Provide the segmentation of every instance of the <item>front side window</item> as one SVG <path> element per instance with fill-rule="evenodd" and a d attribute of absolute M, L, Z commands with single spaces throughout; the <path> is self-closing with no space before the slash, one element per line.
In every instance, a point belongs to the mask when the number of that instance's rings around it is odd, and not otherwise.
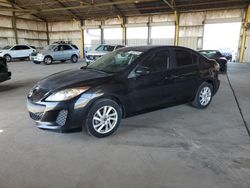
<path fill-rule="evenodd" d="M 15 46 L 10 50 L 21 50 L 20 46 Z"/>
<path fill-rule="evenodd" d="M 20 50 L 24 50 L 31 49 L 27 46 L 23 45 L 18 47 L 20 47 Z"/>
<path fill-rule="evenodd" d="M 183 50 L 178 50 L 180 49 L 176 50 L 175 49 L 176 63 L 176 67 L 180 67 L 192 65 L 193 64 L 193 60 L 192 56 L 190 52 Z"/>
<path fill-rule="evenodd" d="M 56 45 L 49 45 L 44 48 L 46 50 L 52 50 L 58 46 Z"/>
<path fill-rule="evenodd" d="M 101 71 L 109 73 L 116 73 L 120 72 L 124 70 L 140 56 L 143 53 L 139 51 L 125 50 L 119 50 L 107 54 L 103 56 L 98 59 L 93 63 L 88 66 L 87 69 L 92 69 Z"/>
<path fill-rule="evenodd" d="M 146 59 L 141 65 L 142 66 L 146 67 L 150 69 L 150 72 L 157 72 L 164 71 L 170 68 L 170 63 L 169 52 L 166 50 L 163 50 L 156 52 L 152 54 L 152 56 Z"/>

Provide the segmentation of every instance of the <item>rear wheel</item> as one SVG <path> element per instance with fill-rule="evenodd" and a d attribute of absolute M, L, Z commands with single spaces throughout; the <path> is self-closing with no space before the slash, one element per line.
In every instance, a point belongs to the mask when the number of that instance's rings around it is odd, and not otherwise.
<path fill-rule="evenodd" d="M 7 55 L 4 56 L 4 57 L 6 60 L 6 62 L 10 62 L 11 60 L 11 56 L 7 54 Z"/>
<path fill-rule="evenodd" d="M 200 109 L 206 108 L 210 103 L 212 101 L 213 93 L 213 86 L 209 83 L 205 82 L 201 84 L 196 94 L 195 98 L 192 103 L 193 106 Z"/>
<path fill-rule="evenodd" d="M 47 55 L 44 59 L 44 64 L 48 65 L 52 64 L 53 60 L 52 57 L 48 56 Z"/>
<path fill-rule="evenodd" d="M 78 56 L 76 55 L 72 55 L 71 58 L 71 62 L 73 63 L 77 63 L 78 61 Z"/>
<path fill-rule="evenodd" d="M 85 124 L 85 127 L 88 133 L 91 135 L 99 138 L 106 137 L 112 134 L 116 131 L 119 126 L 121 120 L 122 114 L 120 106 L 114 101 L 109 99 L 101 99 L 97 101 L 96 101 L 92 107 L 90 109 L 87 116 Z"/>

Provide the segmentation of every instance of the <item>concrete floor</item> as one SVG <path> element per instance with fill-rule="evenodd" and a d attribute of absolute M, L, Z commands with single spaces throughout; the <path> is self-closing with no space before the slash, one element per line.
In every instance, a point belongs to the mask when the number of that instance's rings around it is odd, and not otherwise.
<path fill-rule="evenodd" d="M 42 65 L 36 65 L 30 62 L 13 62 L 8 65 L 13 74 L 12 80 L 0 84 L 0 188 L 42 188 L 46 187 L 61 188 L 100 188 L 137 188 L 141 187 L 152 188 L 250 188 L 250 148 L 249 139 L 231 89 L 225 75 L 220 75 L 221 83 L 220 89 L 209 107 L 204 110 L 199 110 L 187 105 L 182 105 L 135 116 L 124 120 L 115 135 L 104 139 L 96 139 L 80 132 L 65 134 L 50 132 L 38 129 L 28 115 L 25 104 L 28 91 L 38 80 L 52 73 L 67 69 L 80 67 L 82 63 L 73 64 L 69 63 L 46 66 Z M 250 116 L 248 108 L 250 107 L 250 84 L 249 80 L 250 64 L 229 64 L 229 77 L 234 88 L 244 116 L 247 123 L 250 124 Z"/>

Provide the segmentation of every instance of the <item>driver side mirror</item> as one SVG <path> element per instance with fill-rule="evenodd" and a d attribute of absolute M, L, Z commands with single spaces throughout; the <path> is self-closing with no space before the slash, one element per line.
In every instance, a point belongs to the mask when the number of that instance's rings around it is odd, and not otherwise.
<path fill-rule="evenodd" d="M 150 73 L 150 68 L 142 66 L 140 66 L 136 68 L 135 73 L 138 75 L 146 75 Z"/>

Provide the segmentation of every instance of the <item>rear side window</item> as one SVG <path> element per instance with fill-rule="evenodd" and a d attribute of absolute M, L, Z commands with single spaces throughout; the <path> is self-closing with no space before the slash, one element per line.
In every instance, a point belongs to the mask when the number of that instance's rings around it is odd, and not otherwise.
<path fill-rule="evenodd" d="M 78 47 L 75 45 L 71 45 L 72 47 L 78 50 Z"/>
<path fill-rule="evenodd" d="M 166 50 L 163 50 L 153 53 L 151 57 L 146 60 L 140 65 L 150 68 L 151 73 L 152 72 L 157 72 L 164 71 L 170 68 L 170 63 L 169 52 Z"/>
<path fill-rule="evenodd" d="M 63 49 L 66 50 L 72 50 L 72 48 L 68 45 L 63 45 Z"/>
<path fill-rule="evenodd" d="M 193 63 L 193 58 L 191 53 L 187 51 L 183 50 L 178 50 L 180 49 L 176 50 L 175 49 L 176 63 L 176 67 L 180 67 L 192 65 Z"/>

